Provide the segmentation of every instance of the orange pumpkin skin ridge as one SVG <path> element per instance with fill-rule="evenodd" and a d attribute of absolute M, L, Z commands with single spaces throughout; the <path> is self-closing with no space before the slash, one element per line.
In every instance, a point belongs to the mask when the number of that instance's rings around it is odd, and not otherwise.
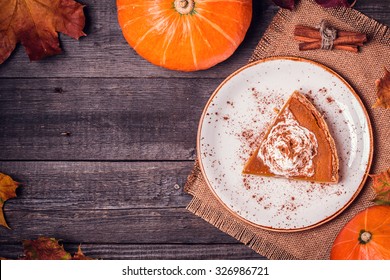
<path fill-rule="evenodd" d="M 357 214 L 352 220 L 348 222 L 335 239 L 331 252 L 330 259 L 335 260 L 390 260 L 390 206 L 380 205 L 376 206 L 372 206 Z M 371 239 L 364 244 L 359 239 L 363 231 L 371 233 Z"/>
<path fill-rule="evenodd" d="M 252 14 L 252 0 L 193 0 L 195 5 L 193 11 L 188 14 L 180 14 L 174 6 L 175 0 L 160 0 L 156 1 L 134 0 L 117 0 L 118 20 L 124 36 L 131 47 L 142 57 L 154 64 L 171 70 L 192 71 L 207 69 L 225 60 L 232 55 L 243 40 L 251 22 Z"/>

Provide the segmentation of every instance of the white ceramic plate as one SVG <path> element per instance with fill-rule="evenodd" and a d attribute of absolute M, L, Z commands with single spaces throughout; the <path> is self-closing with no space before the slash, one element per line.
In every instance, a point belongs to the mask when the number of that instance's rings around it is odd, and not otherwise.
<path fill-rule="evenodd" d="M 249 65 L 237 71 L 226 79 L 212 95 L 204 110 L 199 127 L 197 144 L 199 161 L 207 182 L 218 199 L 235 215 L 258 227 L 278 231 L 297 231 L 312 228 L 332 219 L 344 210 L 359 193 L 366 179 L 371 163 L 373 146 L 372 141 L 372 131 L 369 119 L 362 102 L 352 88 L 337 74 L 324 66 L 314 62 L 298 58 L 283 57 L 263 60 Z M 275 109 L 280 108 L 294 90 L 298 90 L 310 99 L 324 117 L 335 140 L 340 162 L 340 182 L 334 185 L 314 183 L 277 178 L 269 178 L 242 174 L 242 169 L 252 150 L 256 148 L 267 128 L 276 116 Z"/>

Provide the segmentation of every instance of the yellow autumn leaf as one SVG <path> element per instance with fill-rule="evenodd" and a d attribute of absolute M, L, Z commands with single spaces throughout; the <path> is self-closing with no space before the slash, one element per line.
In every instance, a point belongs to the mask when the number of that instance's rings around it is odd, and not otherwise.
<path fill-rule="evenodd" d="M 16 188 L 18 187 L 19 183 L 15 182 L 11 177 L 2 173 L 0 173 L 0 225 L 10 229 L 5 220 L 3 210 L 4 203 L 9 199 L 17 197 L 16 196 Z"/>

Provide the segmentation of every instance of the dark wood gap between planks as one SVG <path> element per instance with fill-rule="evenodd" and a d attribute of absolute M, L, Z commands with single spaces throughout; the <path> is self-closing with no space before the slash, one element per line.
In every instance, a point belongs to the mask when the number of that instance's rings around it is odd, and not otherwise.
<path fill-rule="evenodd" d="M 139 207 L 119 208 L 121 209 L 115 208 L 106 208 L 102 209 L 90 208 L 84 208 L 79 210 L 75 209 L 71 209 L 71 211 L 75 213 L 79 212 L 83 212 L 87 211 L 92 212 L 126 212 L 134 210 L 141 211 L 159 211 L 180 210 L 186 210 L 186 206 L 169 206 L 167 207 Z M 49 214 L 52 213 L 57 213 L 62 210 L 56 209 L 47 209 L 43 210 L 41 209 L 37 209 L 36 212 L 44 212 Z M 28 210 L 22 209 L 12 209 L 8 210 L 8 215 L 11 215 L 11 213 L 21 212 L 25 212 Z M 191 195 L 188 196 L 192 197 Z M 187 212 L 190 213 L 192 212 Z"/>
<path fill-rule="evenodd" d="M 124 245 L 132 245 L 136 246 L 141 245 L 147 246 L 145 245 L 161 245 L 161 246 L 165 245 L 170 246 L 168 245 L 177 246 L 208 246 L 208 244 L 202 243 L 172 243 L 174 242 L 169 243 L 163 242 L 165 243 L 140 243 L 128 242 L 130 243 L 123 242 L 119 243 L 113 242 L 99 243 L 101 242 L 82 242 L 84 243 L 76 242 L 67 242 L 63 240 L 60 239 L 59 242 L 61 243 L 65 243 L 68 245 L 75 245 L 77 246 L 81 244 L 81 246 L 86 245 L 119 245 L 117 246 Z M 221 242 L 221 243 L 215 242 L 217 243 L 212 243 L 212 245 L 246 245 L 238 241 L 234 243 Z M 0 246 L 3 245 L 23 245 L 19 242 L 12 241 L 10 242 L 0 242 Z"/>
<path fill-rule="evenodd" d="M 70 243 L 64 242 L 64 248 L 73 255 L 80 244 L 84 254 L 90 257 L 98 259 L 251 259 L 264 260 L 265 258 L 259 255 L 251 249 L 243 244 L 237 243 L 226 244 L 222 243 L 206 244 L 128 244 L 124 243 L 120 244 L 110 243 Z M 18 244 L 1 244 L 6 251 L 4 255 L 0 255 L 14 260 L 23 254 L 22 243 Z"/>
<path fill-rule="evenodd" d="M 194 162 L 195 158 L 193 159 L 160 159 L 156 160 L 148 159 L 140 159 L 122 160 L 118 160 L 112 159 L 114 160 L 98 159 L 80 159 L 82 160 L 76 159 L 53 160 L 49 159 L 47 160 L 45 159 L 20 159 L 22 160 L 14 159 L 8 159 L 4 160 L 0 159 L 0 163 L 4 163 L 11 162 L 9 163 L 20 162 L 27 162 L 31 163 L 38 162 L 36 163 L 45 162 L 57 163 L 66 162 L 71 162 L 76 163 L 78 162 L 83 163 L 81 162 L 90 163 L 100 163 L 98 162 L 107 163 L 166 163 L 185 163 Z"/>
<path fill-rule="evenodd" d="M 57 80 L 67 80 L 71 79 L 76 80 L 76 79 L 83 80 L 95 79 L 104 80 L 109 80 L 113 79 L 118 80 L 140 80 L 138 79 L 147 80 L 163 79 L 166 80 L 172 79 L 189 80 L 223 80 L 223 77 L 210 77 L 206 76 L 198 77 L 178 77 L 173 75 L 170 77 L 159 76 L 137 77 L 109 77 L 111 76 L 103 77 L 96 76 L 76 77 L 71 77 L 73 76 L 65 77 L 53 77 L 49 76 L 45 77 L 46 76 L 34 77 L 0 77 L 0 84 L 2 80 L 45 80 L 49 79 L 54 81 Z M 178 71 L 174 72 L 177 73 Z"/>

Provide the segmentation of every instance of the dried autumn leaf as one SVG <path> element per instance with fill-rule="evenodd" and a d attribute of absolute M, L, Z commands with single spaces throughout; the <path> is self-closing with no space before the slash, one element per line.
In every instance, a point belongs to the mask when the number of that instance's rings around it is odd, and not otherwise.
<path fill-rule="evenodd" d="M 63 246 L 59 244 L 58 240 L 51 238 L 44 237 L 40 237 L 36 240 L 27 240 L 23 241 L 24 252 L 26 260 L 68 260 L 72 259 L 71 254 L 64 250 Z"/>
<path fill-rule="evenodd" d="M 382 107 L 386 109 L 390 108 L 390 73 L 385 67 L 385 76 L 382 78 L 375 81 L 376 88 L 377 90 L 377 94 L 378 98 L 376 102 L 372 107 L 374 108 L 378 107 Z"/>
<path fill-rule="evenodd" d="M 85 256 L 81 249 L 81 246 L 78 247 L 78 251 L 77 251 L 72 258 L 71 254 L 65 251 L 62 245 L 60 245 L 58 240 L 54 238 L 42 237 L 37 238 L 39 239 L 33 240 L 27 240 L 23 241 L 24 253 L 24 258 L 22 259 L 29 260 L 72 260 L 70 259 L 77 260 L 93 260 L 91 257 Z"/>
<path fill-rule="evenodd" d="M 355 4 L 356 0 L 316 0 L 316 3 L 320 5 L 325 8 L 340 7 L 338 6 L 347 7 L 351 7 Z"/>
<path fill-rule="evenodd" d="M 0 64 L 4 62 L 10 55 L 18 42 L 21 42 L 31 60 L 39 60 L 47 56 L 58 54 L 61 52 L 57 32 L 60 32 L 76 39 L 85 35 L 83 30 L 85 23 L 85 17 L 83 11 L 84 6 L 72 0 L 0 0 Z"/>
<path fill-rule="evenodd" d="M 85 256 L 81 249 L 81 248 L 80 244 L 78 247 L 78 251 L 74 254 L 73 259 L 76 260 L 92 260 L 94 259 L 87 256 Z"/>
<path fill-rule="evenodd" d="M 16 196 L 16 188 L 17 188 L 19 184 L 13 180 L 10 176 L 0 173 L 0 225 L 9 228 L 9 227 L 6 222 L 4 217 L 3 208 L 4 203 L 9 199 L 17 197 Z"/>
<path fill-rule="evenodd" d="M 285 8 L 291 10 L 294 8 L 295 4 L 295 0 L 273 0 L 273 2 L 277 5 L 282 8 Z"/>
<path fill-rule="evenodd" d="M 374 200 L 377 204 L 381 204 L 390 205 L 390 169 L 379 174 L 371 175 L 369 176 L 373 179 L 373 183 L 372 187 L 376 193 L 376 197 Z"/>

